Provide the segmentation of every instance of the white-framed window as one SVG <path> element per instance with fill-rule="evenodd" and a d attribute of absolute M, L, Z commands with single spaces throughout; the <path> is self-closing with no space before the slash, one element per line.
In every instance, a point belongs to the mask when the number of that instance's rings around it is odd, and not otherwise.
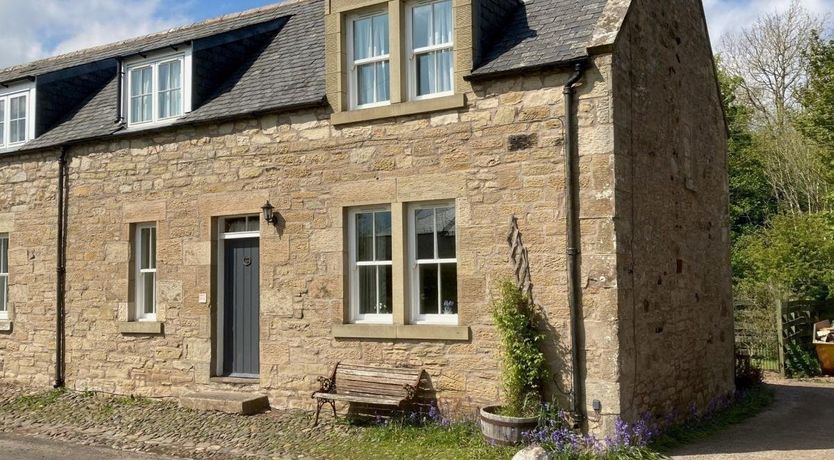
<path fill-rule="evenodd" d="M 0 234 L 0 319 L 8 319 L 8 305 L 9 277 L 9 265 L 8 261 L 9 243 L 9 238 L 8 234 Z"/>
<path fill-rule="evenodd" d="M 390 208 L 385 207 L 351 209 L 348 214 L 348 229 L 350 272 L 350 300 L 352 321 L 356 323 L 385 323 L 389 324 L 393 322 L 392 220 Z"/>
<path fill-rule="evenodd" d="M 347 30 L 348 58 L 351 108 L 358 109 L 390 104 L 390 80 L 389 19 L 388 13 L 383 10 L 359 15 L 350 16 L 347 21 Z"/>
<path fill-rule="evenodd" d="M 411 292 L 412 320 L 417 324 L 458 324 L 456 236 L 456 223 L 455 206 L 453 202 L 419 204 L 410 206 L 408 216 L 409 254 L 411 274 Z"/>
<path fill-rule="evenodd" d="M 10 148 L 22 145 L 34 137 L 34 89 L 31 84 L 13 86 L 7 89 L 0 87 L 0 149 Z"/>
<path fill-rule="evenodd" d="M 406 21 L 408 60 L 408 81 L 410 98 L 416 100 L 454 94 L 453 81 L 454 74 L 453 55 L 453 21 L 451 0 L 441 0 L 439 1 L 421 1 L 410 4 L 406 11 Z"/>
<path fill-rule="evenodd" d="M 123 96 L 125 116 L 129 127 L 155 125 L 173 121 L 191 110 L 191 56 L 190 49 L 172 54 L 161 54 L 151 57 L 126 61 L 124 67 Z"/>
<path fill-rule="evenodd" d="M 140 321 L 156 321 L 156 274 L 157 270 L 156 261 L 156 251 L 157 241 L 155 224 L 141 224 L 136 226 L 134 239 L 135 257 L 135 293 L 136 319 Z"/>

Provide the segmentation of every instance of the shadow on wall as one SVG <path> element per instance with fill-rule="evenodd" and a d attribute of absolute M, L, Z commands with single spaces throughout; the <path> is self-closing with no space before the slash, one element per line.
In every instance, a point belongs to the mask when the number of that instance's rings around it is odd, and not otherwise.
<path fill-rule="evenodd" d="M 477 63 L 477 67 L 481 67 L 488 64 L 492 61 L 516 48 L 518 44 L 526 40 L 537 36 L 537 31 L 530 28 L 528 20 L 527 8 L 526 4 L 520 2 L 519 6 L 510 20 L 506 22 L 502 28 L 503 32 L 509 30 L 513 33 L 500 33 L 493 36 L 502 38 L 497 41 L 486 39 L 481 44 L 489 51 L 482 56 L 481 62 Z"/>
<path fill-rule="evenodd" d="M 544 333 L 546 338 L 544 351 L 550 375 L 550 379 L 545 386 L 544 398 L 548 402 L 556 403 L 560 408 L 570 408 L 572 391 L 564 388 L 565 384 L 571 380 L 572 372 L 568 359 L 571 352 L 569 347 L 564 344 L 559 331 L 553 326 L 556 322 L 550 320 L 546 312 L 540 305 L 536 304 L 540 315 L 540 330 Z"/>
<path fill-rule="evenodd" d="M 544 307 L 535 301 L 535 292 L 528 252 L 523 242 L 523 235 L 518 225 L 518 219 L 513 215 L 510 224 L 510 231 L 507 239 L 510 249 L 510 258 L 516 280 L 516 284 L 528 295 L 535 306 L 536 326 L 545 336 L 545 342 L 542 351 L 545 355 L 548 372 L 550 376 L 548 381 L 544 383 L 544 397 L 546 402 L 551 402 L 562 408 L 570 407 L 572 392 L 564 390 L 564 383 L 571 380 L 572 372 L 568 359 L 571 355 L 571 350 L 563 342 L 559 331 L 554 326 L 559 321 L 552 321 Z"/>

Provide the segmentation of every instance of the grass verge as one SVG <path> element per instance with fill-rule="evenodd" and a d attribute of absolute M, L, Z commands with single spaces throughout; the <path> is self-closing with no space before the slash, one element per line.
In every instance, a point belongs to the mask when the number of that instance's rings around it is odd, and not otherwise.
<path fill-rule="evenodd" d="M 474 423 L 454 423 L 447 426 L 432 424 L 417 426 L 396 422 L 385 425 L 363 427 L 357 438 L 342 445 L 330 446 L 327 453 L 332 455 L 340 452 L 342 458 L 383 459 L 399 460 L 414 459 L 439 459 L 506 460 L 511 458 L 520 448 L 493 446 L 487 443 Z"/>

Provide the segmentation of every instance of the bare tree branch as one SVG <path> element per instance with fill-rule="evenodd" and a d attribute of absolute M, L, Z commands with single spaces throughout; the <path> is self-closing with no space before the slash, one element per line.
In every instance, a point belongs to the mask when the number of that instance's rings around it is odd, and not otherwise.
<path fill-rule="evenodd" d="M 756 109 L 759 124 L 784 126 L 790 118 L 790 112 L 797 108 L 797 94 L 805 79 L 806 51 L 809 45 L 813 31 L 822 31 L 826 24 L 825 18 L 813 16 L 797 0 L 793 0 L 787 11 L 769 13 L 762 16 L 749 28 L 725 34 L 721 40 L 720 51 L 724 65 L 728 71 L 743 78 L 742 94 L 750 105 Z"/>

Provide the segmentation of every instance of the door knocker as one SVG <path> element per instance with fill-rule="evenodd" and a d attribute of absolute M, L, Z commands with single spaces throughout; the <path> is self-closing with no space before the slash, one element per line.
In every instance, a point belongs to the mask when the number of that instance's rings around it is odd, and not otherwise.
<path fill-rule="evenodd" d="M 251 257 L 244 257 L 243 260 L 244 266 L 249 266 L 252 264 L 252 260 Z"/>

